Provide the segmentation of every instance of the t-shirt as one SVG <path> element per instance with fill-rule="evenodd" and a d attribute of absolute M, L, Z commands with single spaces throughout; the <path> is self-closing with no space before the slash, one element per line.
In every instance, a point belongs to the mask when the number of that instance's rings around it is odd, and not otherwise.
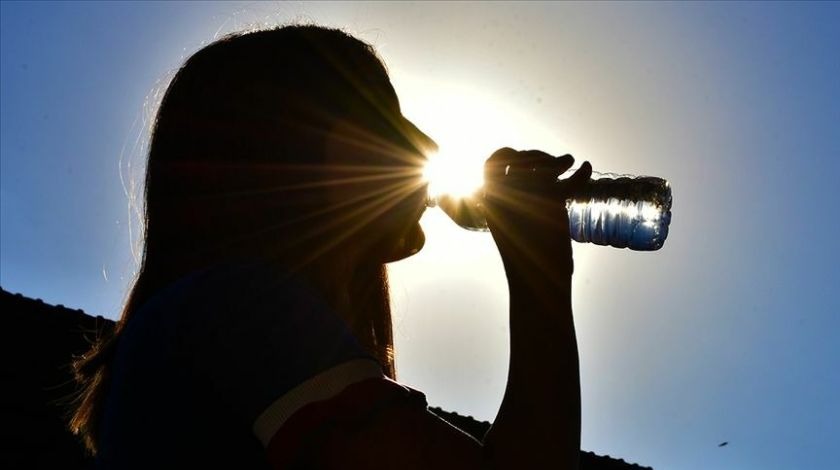
<path fill-rule="evenodd" d="M 362 348 L 341 318 L 306 283 L 261 263 L 219 266 L 191 274 L 157 293 L 130 317 L 120 337 L 102 419 L 97 468 L 273 468 L 294 466 L 299 451 L 307 446 L 307 439 L 337 419 L 352 419 L 394 400 L 425 408 L 425 396 L 386 378 L 379 363 Z"/>

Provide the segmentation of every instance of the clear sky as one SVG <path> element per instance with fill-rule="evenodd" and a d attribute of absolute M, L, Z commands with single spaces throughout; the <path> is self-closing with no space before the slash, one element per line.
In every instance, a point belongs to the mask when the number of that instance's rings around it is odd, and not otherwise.
<path fill-rule="evenodd" d="M 142 180 L 144 134 L 157 97 L 180 62 L 218 35 L 248 27 L 304 20 L 342 27 L 375 45 L 388 66 L 406 115 L 442 145 L 470 161 L 481 160 L 497 147 L 536 148 L 591 161 L 596 170 L 661 176 L 671 180 L 675 199 L 670 237 L 662 251 L 645 253 L 576 244 L 575 313 L 580 345 L 583 395 L 583 447 L 663 469 L 769 469 L 828 468 L 837 459 L 840 429 L 840 342 L 838 177 L 840 164 L 840 4 L 836 3 L 594 3 L 193 3 L 2 3 L 0 14 L 0 283 L 5 289 L 115 318 L 134 269 L 129 226 L 137 229 L 124 188 Z M 506 289 L 500 262 L 488 235 L 463 231 L 432 209 L 423 218 L 428 244 L 421 254 L 391 266 L 399 379 L 427 393 L 430 403 L 491 421 L 502 397 L 507 359 Z"/>

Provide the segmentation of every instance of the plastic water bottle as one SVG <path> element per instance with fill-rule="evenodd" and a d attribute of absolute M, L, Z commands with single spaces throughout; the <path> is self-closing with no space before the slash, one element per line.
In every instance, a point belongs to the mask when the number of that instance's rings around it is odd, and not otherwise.
<path fill-rule="evenodd" d="M 571 238 L 576 241 L 639 251 L 653 251 L 662 247 L 667 237 L 671 218 L 672 194 L 670 184 L 662 178 L 645 176 L 620 175 L 593 172 L 588 184 L 566 201 L 569 218 Z M 488 231 L 487 222 L 484 216 L 481 198 L 477 196 L 465 197 L 453 197 L 444 194 L 427 200 L 429 207 L 440 206 L 455 223 L 464 228 L 477 231 Z M 575 170 L 568 170 L 561 178 L 572 174 Z"/>

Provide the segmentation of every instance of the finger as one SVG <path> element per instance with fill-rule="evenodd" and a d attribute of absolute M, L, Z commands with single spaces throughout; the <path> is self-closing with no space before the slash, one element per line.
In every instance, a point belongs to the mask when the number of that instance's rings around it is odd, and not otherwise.
<path fill-rule="evenodd" d="M 517 153 L 516 158 L 512 159 L 507 171 L 507 175 L 516 178 L 525 178 L 538 183 L 552 183 L 573 164 L 574 158 L 570 155 L 564 155 L 560 157 L 556 157 L 540 150 L 528 150 Z"/>
<path fill-rule="evenodd" d="M 554 157 L 544 152 L 537 150 L 528 150 L 519 152 L 508 167 L 507 176 L 512 179 L 547 180 L 554 171 Z"/>
<path fill-rule="evenodd" d="M 580 189 L 588 183 L 591 177 L 592 169 L 591 164 L 587 161 L 585 161 L 578 170 L 574 172 L 571 176 L 563 181 L 565 188 L 570 191 Z"/>
<path fill-rule="evenodd" d="M 525 165 L 532 165 L 540 168 L 544 167 L 564 171 L 568 170 L 574 163 L 573 155 L 567 154 L 560 156 L 555 156 L 539 150 L 528 150 L 520 152 L 516 162 L 521 162 Z"/>
<path fill-rule="evenodd" d="M 495 166 L 506 165 L 511 163 L 516 158 L 519 153 L 518 151 L 508 147 L 504 147 L 497 150 L 485 161 L 487 165 Z"/>
<path fill-rule="evenodd" d="M 485 162 L 484 168 L 485 180 L 489 181 L 494 180 L 507 175 L 510 166 L 518 152 L 512 148 L 504 147 L 494 152 Z"/>
<path fill-rule="evenodd" d="M 556 164 L 560 174 L 564 173 L 570 169 L 573 165 L 575 160 L 573 156 L 569 154 L 565 154 L 556 158 L 555 159 Z"/>

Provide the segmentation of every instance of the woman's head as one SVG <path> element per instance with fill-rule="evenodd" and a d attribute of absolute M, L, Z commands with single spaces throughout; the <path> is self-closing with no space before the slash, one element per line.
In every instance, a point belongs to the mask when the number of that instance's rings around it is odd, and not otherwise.
<path fill-rule="evenodd" d="M 180 259 L 187 263 L 232 255 L 275 256 L 286 262 L 307 263 L 315 257 L 397 243 L 419 215 L 423 195 L 419 175 L 427 138 L 401 116 L 399 102 L 383 65 L 370 46 L 340 31 L 311 26 L 294 26 L 225 37 L 196 53 L 180 69 L 165 95 L 154 127 L 147 172 L 147 254 L 166 253 L 166 259 Z"/>
<path fill-rule="evenodd" d="M 69 427 L 95 452 L 98 424 L 110 375 L 110 366 L 122 329 L 132 314 L 160 288 L 192 270 L 238 259 L 262 259 L 322 279 L 328 287 L 337 275 L 346 275 L 344 300 L 336 291 L 323 293 L 346 310 L 341 312 L 362 344 L 381 361 L 390 376 L 394 376 L 390 314 L 384 263 L 413 254 L 423 246 L 423 235 L 417 222 L 424 207 L 425 188 L 420 179 L 424 152 L 435 144 L 401 115 L 399 103 L 384 66 L 370 46 L 342 32 L 315 26 L 290 26 L 277 29 L 230 35 L 194 53 L 177 73 L 164 96 L 153 129 L 146 175 L 145 244 L 141 267 L 113 336 L 99 340 L 75 366 L 82 393 Z"/>

